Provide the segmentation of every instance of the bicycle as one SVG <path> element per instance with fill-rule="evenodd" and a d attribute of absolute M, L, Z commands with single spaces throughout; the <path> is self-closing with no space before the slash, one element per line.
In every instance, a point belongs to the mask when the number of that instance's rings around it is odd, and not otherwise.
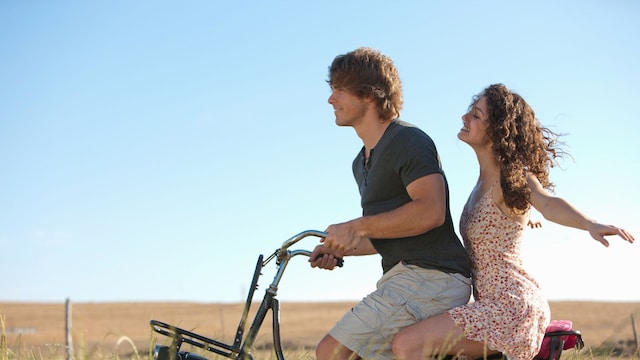
<path fill-rule="evenodd" d="M 251 284 L 232 345 L 156 320 L 151 320 L 150 325 L 153 331 L 171 338 L 171 345 L 156 344 L 153 350 L 153 360 L 208 360 L 204 357 L 181 349 L 182 345 L 186 343 L 224 357 L 239 360 L 255 360 L 254 349 L 254 344 L 268 311 L 272 311 L 272 327 L 274 352 L 277 360 L 285 360 L 281 341 L 279 317 L 280 306 L 277 297 L 278 287 L 288 263 L 293 257 L 301 255 L 309 257 L 312 251 L 302 249 L 290 250 L 289 248 L 304 238 L 311 236 L 321 238 L 328 236 L 325 232 L 314 230 L 308 230 L 299 233 L 287 240 L 266 259 L 261 253 L 258 257 Z M 544 342 L 539 354 L 535 359 L 540 360 L 559 360 L 562 350 L 572 348 L 581 349 L 584 345 L 580 331 L 572 329 L 571 321 L 562 320 L 552 322 L 547 329 Z M 275 258 L 276 272 L 272 282 L 266 290 L 263 299 L 248 331 L 245 337 L 245 331 L 248 317 L 254 294 L 264 267 Z M 489 356 L 488 359 L 497 359 L 504 358 L 502 354 Z M 344 263 L 342 259 L 338 259 L 338 266 L 342 267 Z M 442 359 L 454 359 L 454 356 L 446 356 Z"/>
<path fill-rule="evenodd" d="M 275 354 L 278 360 L 284 360 L 283 350 L 280 336 L 279 309 L 279 301 L 277 297 L 278 287 L 288 263 L 293 257 L 301 255 L 310 256 L 311 251 L 302 249 L 290 250 L 289 248 L 304 238 L 312 236 L 320 238 L 325 238 L 327 234 L 321 231 L 313 230 L 307 230 L 296 235 L 287 240 L 266 259 L 261 254 L 258 258 L 249 290 L 239 324 L 232 344 L 227 344 L 184 329 L 155 320 L 151 320 L 150 324 L 153 331 L 171 338 L 171 345 L 154 345 L 153 358 L 159 360 L 171 359 L 180 360 L 207 360 L 199 355 L 181 350 L 181 346 L 186 343 L 216 354 L 229 358 L 241 360 L 255 360 L 253 346 L 267 313 L 271 310 L 272 314 L 273 343 Z M 274 279 L 266 290 L 262 301 L 250 327 L 245 337 L 245 332 L 248 316 L 253 299 L 254 293 L 257 288 L 262 269 L 274 259 L 277 267 Z M 343 259 L 338 259 L 338 266 L 343 266 Z"/>

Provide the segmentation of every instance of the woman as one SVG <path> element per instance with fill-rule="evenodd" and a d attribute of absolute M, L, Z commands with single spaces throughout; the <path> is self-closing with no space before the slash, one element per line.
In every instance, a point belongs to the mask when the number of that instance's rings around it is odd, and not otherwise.
<path fill-rule="evenodd" d="M 521 238 L 527 224 L 531 207 L 535 208 L 548 220 L 566 226 L 588 231 L 593 238 L 606 246 L 610 245 L 604 236 L 617 235 L 632 244 L 634 237 L 625 230 L 613 226 L 600 224 L 588 218 L 561 198 L 551 196 L 549 192 L 553 187 L 549 180 L 549 170 L 555 163 L 555 158 L 563 154 L 557 143 L 557 135 L 539 124 L 531 107 L 518 95 L 510 91 L 502 83 L 488 87 L 474 99 L 467 114 L 462 117 L 464 124 L 457 137 L 471 146 L 477 155 L 480 171 L 479 178 L 465 205 L 460 221 L 460 232 L 472 261 L 475 301 L 421 321 L 400 331 L 394 338 L 393 347 L 394 355 L 399 359 L 422 359 L 439 354 L 462 355 L 481 357 L 501 352 L 511 359 L 532 359 L 538 352 L 549 320 L 549 307 L 536 280 L 524 270 L 520 254 Z"/>

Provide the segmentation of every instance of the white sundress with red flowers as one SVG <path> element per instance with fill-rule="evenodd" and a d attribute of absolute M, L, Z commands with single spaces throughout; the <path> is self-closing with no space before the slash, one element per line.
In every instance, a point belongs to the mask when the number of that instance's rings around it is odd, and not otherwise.
<path fill-rule="evenodd" d="M 524 270 L 520 254 L 521 241 L 525 227 L 504 214 L 493 201 L 493 186 L 473 207 L 467 202 L 460 219 L 460 232 L 472 262 L 475 302 L 449 310 L 450 316 L 458 326 L 462 328 L 467 339 L 486 343 L 489 349 L 500 351 L 510 359 L 531 360 L 538 352 L 550 319 L 550 312 L 548 303 L 542 294 L 537 281 Z"/>

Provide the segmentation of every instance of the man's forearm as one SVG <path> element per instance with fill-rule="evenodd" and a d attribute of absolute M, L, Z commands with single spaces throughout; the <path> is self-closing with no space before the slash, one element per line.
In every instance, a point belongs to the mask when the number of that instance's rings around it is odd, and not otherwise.
<path fill-rule="evenodd" d="M 437 206 L 429 206 L 426 201 L 414 200 L 397 209 L 387 212 L 375 215 L 367 216 L 352 220 L 357 229 L 359 236 L 366 238 L 394 238 L 414 236 L 424 233 L 443 224 L 445 220 L 445 208 Z"/>

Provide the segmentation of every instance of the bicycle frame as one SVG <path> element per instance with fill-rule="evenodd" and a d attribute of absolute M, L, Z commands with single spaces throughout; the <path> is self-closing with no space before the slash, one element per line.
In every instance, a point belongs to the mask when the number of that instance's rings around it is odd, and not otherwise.
<path fill-rule="evenodd" d="M 279 283 L 290 260 L 294 257 L 299 255 L 310 256 L 311 251 L 301 249 L 289 250 L 289 248 L 304 238 L 312 236 L 321 238 L 325 238 L 327 234 L 316 230 L 307 230 L 296 235 L 287 240 L 264 261 L 263 255 L 259 255 L 252 281 L 239 324 L 232 344 L 228 344 L 155 320 L 150 320 L 150 325 L 153 331 L 172 338 L 171 345 L 156 345 L 154 349 L 153 358 L 157 360 L 169 359 L 174 360 L 207 360 L 204 357 L 180 350 L 182 344 L 186 343 L 205 350 L 228 358 L 244 360 L 254 360 L 253 347 L 259 331 L 269 310 L 272 310 L 272 325 L 274 350 L 278 360 L 284 360 L 280 335 L 279 313 L 280 309 L 277 294 Z M 262 301 L 249 330 L 244 337 L 249 311 L 262 269 L 273 259 L 276 259 L 277 270 L 272 282 L 266 290 Z M 343 266 L 342 259 L 338 259 L 338 266 Z"/>

